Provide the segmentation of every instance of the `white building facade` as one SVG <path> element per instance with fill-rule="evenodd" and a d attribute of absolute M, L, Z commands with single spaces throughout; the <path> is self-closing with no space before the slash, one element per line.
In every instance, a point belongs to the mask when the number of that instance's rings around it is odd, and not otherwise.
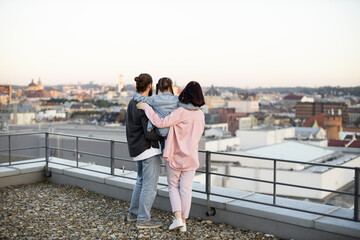
<path fill-rule="evenodd" d="M 289 128 L 271 129 L 265 129 L 243 130 L 237 130 L 236 133 L 236 137 L 240 138 L 240 149 L 249 149 L 279 143 L 285 142 L 285 138 L 291 138 L 295 137 L 295 130 L 294 126 Z"/>
<path fill-rule="evenodd" d="M 238 113 L 249 113 L 258 112 L 259 110 L 259 102 L 257 101 L 229 101 L 228 100 L 227 105 L 229 108 L 235 108 L 235 112 Z"/>

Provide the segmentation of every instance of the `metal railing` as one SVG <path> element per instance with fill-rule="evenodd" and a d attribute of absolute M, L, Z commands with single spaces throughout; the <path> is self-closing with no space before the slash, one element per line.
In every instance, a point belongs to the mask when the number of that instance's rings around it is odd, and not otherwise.
<path fill-rule="evenodd" d="M 356 167 L 340 166 L 321 163 L 304 162 L 271 158 L 246 155 L 199 150 L 199 152 L 205 154 L 205 171 L 197 170 L 197 172 L 205 174 L 205 191 L 194 190 L 192 191 L 206 194 L 207 198 L 207 215 L 211 216 L 216 214 L 216 209 L 210 207 L 210 195 L 222 197 L 270 206 L 275 206 L 281 208 L 336 218 L 346 220 L 350 220 L 359 222 L 359 192 L 360 168 Z M 45 149 L 45 174 L 48 178 L 52 175 L 49 171 L 49 150 L 54 150 L 67 152 L 71 152 L 75 154 L 76 167 L 82 169 L 79 165 L 79 154 L 88 155 L 108 159 L 110 160 L 110 172 L 106 174 L 115 175 L 115 161 L 134 162 L 129 159 L 115 157 L 115 143 L 127 144 L 127 142 L 107 139 L 59 133 L 47 132 L 31 132 L 27 133 L 0 134 L 0 137 L 8 137 L 8 149 L 0 149 L 0 152 L 8 152 L 8 165 L 0 165 L 0 167 L 18 165 L 18 164 L 11 161 L 12 156 L 10 152 L 17 151 L 35 149 Z M 314 166 L 320 166 L 332 168 L 346 169 L 354 172 L 354 191 L 352 192 L 340 191 L 293 184 L 277 181 L 277 165 L 279 162 L 304 164 Z M 284 186 L 317 191 L 321 191 L 338 194 L 352 196 L 354 203 L 354 211 L 353 218 L 349 218 L 335 215 L 286 206 L 280 205 L 276 203 L 277 197 L 277 186 Z M 250 158 L 258 160 L 273 161 L 273 181 L 238 176 L 213 172 L 211 170 L 211 154 L 243 158 Z M 263 202 L 242 198 L 231 197 L 226 195 L 218 194 L 211 191 L 211 176 L 218 176 L 265 183 L 273 185 L 272 203 Z M 15 148 L 11 147 L 11 137 L 30 135 L 41 135 L 41 134 L 45 135 L 44 142 L 44 146 L 31 147 Z M 108 142 L 110 155 L 105 155 L 87 152 L 83 151 L 79 151 L 79 139 L 84 139 L 96 141 Z M 75 150 L 71 149 L 53 147 L 49 145 L 49 137 L 50 135 L 75 138 Z M 86 170 L 105 174 L 105 173 L 103 172 L 91 169 L 86 169 Z M 72 167 L 75 166 L 52 162 L 56 164 Z M 36 161 L 28 162 L 26 163 L 44 162 L 44 160 L 40 161 Z M 125 178 L 130 178 L 123 175 L 121 176 Z M 168 185 L 159 183 L 161 185 Z"/>

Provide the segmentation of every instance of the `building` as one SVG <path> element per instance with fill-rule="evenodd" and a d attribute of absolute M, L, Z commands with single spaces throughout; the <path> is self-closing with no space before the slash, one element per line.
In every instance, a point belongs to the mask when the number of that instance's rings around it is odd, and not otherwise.
<path fill-rule="evenodd" d="M 205 130 L 208 129 L 222 129 L 224 131 L 228 131 L 228 124 L 226 123 L 220 123 L 216 124 L 206 124 L 205 126 Z"/>
<path fill-rule="evenodd" d="M 360 107 L 349 107 L 349 123 L 358 126 L 356 125 L 360 125 Z"/>
<path fill-rule="evenodd" d="M 239 148 L 242 150 L 255 148 L 270 145 L 284 142 L 286 138 L 295 138 L 295 128 L 293 127 L 285 128 L 273 127 L 271 128 L 260 129 L 242 130 L 236 130 L 236 137 L 240 137 L 240 144 Z"/>
<path fill-rule="evenodd" d="M 305 139 L 326 139 L 326 132 L 323 128 L 319 127 L 295 127 L 295 136 L 296 138 Z"/>
<path fill-rule="evenodd" d="M 221 108 L 225 107 L 226 103 L 224 99 L 222 98 L 220 92 L 215 89 L 213 84 L 209 90 L 205 92 L 204 96 L 205 100 L 205 104 L 206 104 L 208 109 L 217 108 Z"/>
<path fill-rule="evenodd" d="M 218 90 L 215 89 L 213 85 L 212 85 L 210 89 L 207 91 L 206 90 L 205 96 L 213 96 L 211 97 L 215 96 L 219 96 L 221 95 Z"/>
<path fill-rule="evenodd" d="M 219 96 L 209 96 L 205 95 L 204 97 L 205 99 L 205 103 L 208 109 L 217 108 L 221 108 L 225 107 L 226 103 L 224 99 Z"/>
<path fill-rule="evenodd" d="M 36 83 L 35 83 L 33 79 L 32 80 L 30 84 L 28 85 L 26 90 L 29 91 L 35 91 L 44 90 L 44 88 L 40 80 L 40 77 L 36 85 Z"/>
<path fill-rule="evenodd" d="M 119 80 L 117 88 L 117 92 L 120 93 L 121 93 L 123 89 L 125 86 L 125 84 L 123 80 L 124 76 L 122 75 L 123 74 L 119 75 Z"/>
<path fill-rule="evenodd" d="M 40 106 L 41 110 L 49 110 L 58 109 L 58 110 L 62 109 L 62 104 L 61 104 L 57 102 L 42 102 Z"/>
<path fill-rule="evenodd" d="M 298 102 L 301 102 L 304 97 L 303 95 L 296 95 L 292 93 L 290 93 L 284 97 L 283 100 L 283 104 L 286 106 L 291 108 L 295 106 Z"/>
<path fill-rule="evenodd" d="M 342 131 L 342 117 L 340 116 L 327 116 L 326 118 L 325 116 L 324 126 L 326 130 L 328 139 L 332 139 L 336 140 L 339 139 Z"/>
<path fill-rule="evenodd" d="M 235 113 L 231 114 L 228 114 L 227 116 L 228 130 L 232 133 L 230 134 L 235 135 L 236 132 L 239 128 L 239 122 L 241 118 L 246 117 L 247 114 L 245 113 Z"/>
<path fill-rule="evenodd" d="M 247 130 L 252 128 L 252 119 L 249 115 L 249 117 L 243 117 L 239 119 L 239 128 L 237 129 L 242 130 Z"/>
<path fill-rule="evenodd" d="M 309 127 L 313 128 L 322 127 L 324 128 L 325 113 L 322 113 L 318 114 L 309 118 L 303 125 L 303 127 Z"/>
<path fill-rule="evenodd" d="M 258 112 L 259 110 L 259 103 L 256 99 L 256 101 L 236 101 L 232 100 L 234 101 L 229 101 L 227 102 L 227 106 L 230 108 L 235 108 L 235 113 L 249 113 Z"/>
<path fill-rule="evenodd" d="M 355 139 L 347 140 L 329 140 L 328 142 L 328 146 L 330 147 L 334 147 L 351 148 L 355 148 L 360 149 L 360 139 L 354 138 Z"/>
<path fill-rule="evenodd" d="M 205 137 L 209 138 L 213 138 L 217 139 L 225 137 L 231 137 L 231 133 L 228 131 L 221 128 L 208 128 L 210 129 L 205 129 L 204 134 Z"/>
<path fill-rule="evenodd" d="M 32 81 L 27 87 L 25 91 L 25 95 L 28 99 L 29 100 L 35 101 L 41 99 L 49 99 L 53 97 L 57 97 L 59 96 L 59 92 L 55 90 L 44 90 L 44 87 L 41 82 L 39 77 L 38 83 L 36 85 L 33 79 L 32 80 Z"/>
<path fill-rule="evenodd" d="M 77 111 L 94 111 L 95 109 L 93 105 L 89 103 L 74 103 L 70 105 L 70 110 L 69 112 L 71 113 Z"/>
<path fill-rule="evenodd" d="M 99 119 L 98 118 L 98 123 L 101 125 L 105 125 L 111 123 L 119 123 L 123 125 L 125 125 L 126 111 L 127 110 L 121 110 L 118 112 L 106 112 L 102 113 Z"/>
<path fill-rule="evenodd" d="M 7 105 L 11 104 L 11 87 L 10 85 L 2 84 L 0 86 L 0 105 Z"/>
<path fill-rule="evenodd" d="M 228 115 L 230 114 L 234 114 L 235 112 L 235 108 L 211 108 L 210 110 L 209 108 L 209 113 L 212 114 L 218 114 L 219 116 L 219 123 L 227 123 L 228 121 Z"/>
<path fill-rule="evenodd" d="M 353 181 L 353 171 L 336 168 L 321 166 L 311 166 L 306 163 L 325 163 L 331 165 L 356 167 L 360 165 L 360 157 L 354 154 L 345 154 L 339 151 L 303 143 L 290 141 L 269 146 L 266 146 L 244 151 L 232 152 L 230 153 L 242 155 L 241 157 L 233 156 L 212 155 L 212 171 L 221 174 L 226 174 L 248 178 L 252 178 L 272 181 L 274 177 L 274 162 L 271 160 L 254 159 L 253 157 L 260 157 L 274 159 L 290 160 L 290 162 L 284 162 L 278 161 L 276 164 L 276 181 L 282 183 L 286 183 L 333 190 L 338 190 L 349 184 Z M 271 184 L 244 180 L 213 175 L 211 181 L 212 185 L 253 192 L 259 192 L 267 194 L 273 194 L 273 185 Z M 277 195 L 301 198 L 319 199 L 323 199 L 329 196 L 332 192 L 319 191 L 315 191 L 308 189 L 301 190 L 280 185 L 277 185 L 276 192 Z M 195 181 L 205 182 L 203 176 L 196 176 Z"/>
<path fill-rule="evenodd" d="M 44 110 L 46 111 L 41 111 L 36 114 L 36 121 L 40 122 L 44 120 L 51 121 L 55 120 L 64 119 L 66 118 L 66 113 L 62 112 L 58 112 L 55 110 Z"/>
<path fill-rule="evenodd" d="M 348 107 L 345 103 L 339 102 L 312 102 L 314 103 L 308 102 L 301 102 L 296 104 L 295 109 L 296 118 L 298 119 L 305 120 L 305 121 L 309 119 L 313 116 L 323 113 L 327 116 L 327 115 L 336 116 L 341 116 L 342 118 L 342 122 L 343 124 L 347 124 L 349 120 L 349 114 Z"/>

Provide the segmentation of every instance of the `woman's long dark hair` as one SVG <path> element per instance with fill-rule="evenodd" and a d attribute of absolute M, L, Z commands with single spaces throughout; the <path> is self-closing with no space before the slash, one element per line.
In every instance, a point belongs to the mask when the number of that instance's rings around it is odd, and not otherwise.
<path fill-rule="evenodd" d="M 134 79 L 136 83 L 136 89 L 138 93 L 146 91 L 146 87 L 147 88 L 149 84 L 152 84 L 152 78 L 149 74 L 145 73 L 143 73 L 136 77 Z M 149 96 L 153 95 L 152 94 L 152 87 L 149 92 Z"/>
<path fill-rule="evenodd" d="M 204 95 L 203 94 L 202 89 L 199 83 L 195 81 L 190 81 L 182 91 L 179 96 L 179 101 L 185 104 L 191 103 L 192 104 L 195 106 L 200 107 L 204 105 L 205 103 Z"/>

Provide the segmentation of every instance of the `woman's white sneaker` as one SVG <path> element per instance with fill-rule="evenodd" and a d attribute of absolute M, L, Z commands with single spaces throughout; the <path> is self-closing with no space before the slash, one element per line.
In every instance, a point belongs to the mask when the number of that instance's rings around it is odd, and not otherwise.
<path fill-rule="evenodd" d="M 169 230 L 175 230 L 180 228 L 184 226 L 184 224 L 182 220 L 182 218 L 176 218 L 178 219 L 174 219 L 172 224 L 169 226 Z"/>
<path fill-rule="evenodd" d="M 178 230 L 181 232 L 186 232 L 187 231 L 186 224 L 185 222 L 184 225 Z"/>

